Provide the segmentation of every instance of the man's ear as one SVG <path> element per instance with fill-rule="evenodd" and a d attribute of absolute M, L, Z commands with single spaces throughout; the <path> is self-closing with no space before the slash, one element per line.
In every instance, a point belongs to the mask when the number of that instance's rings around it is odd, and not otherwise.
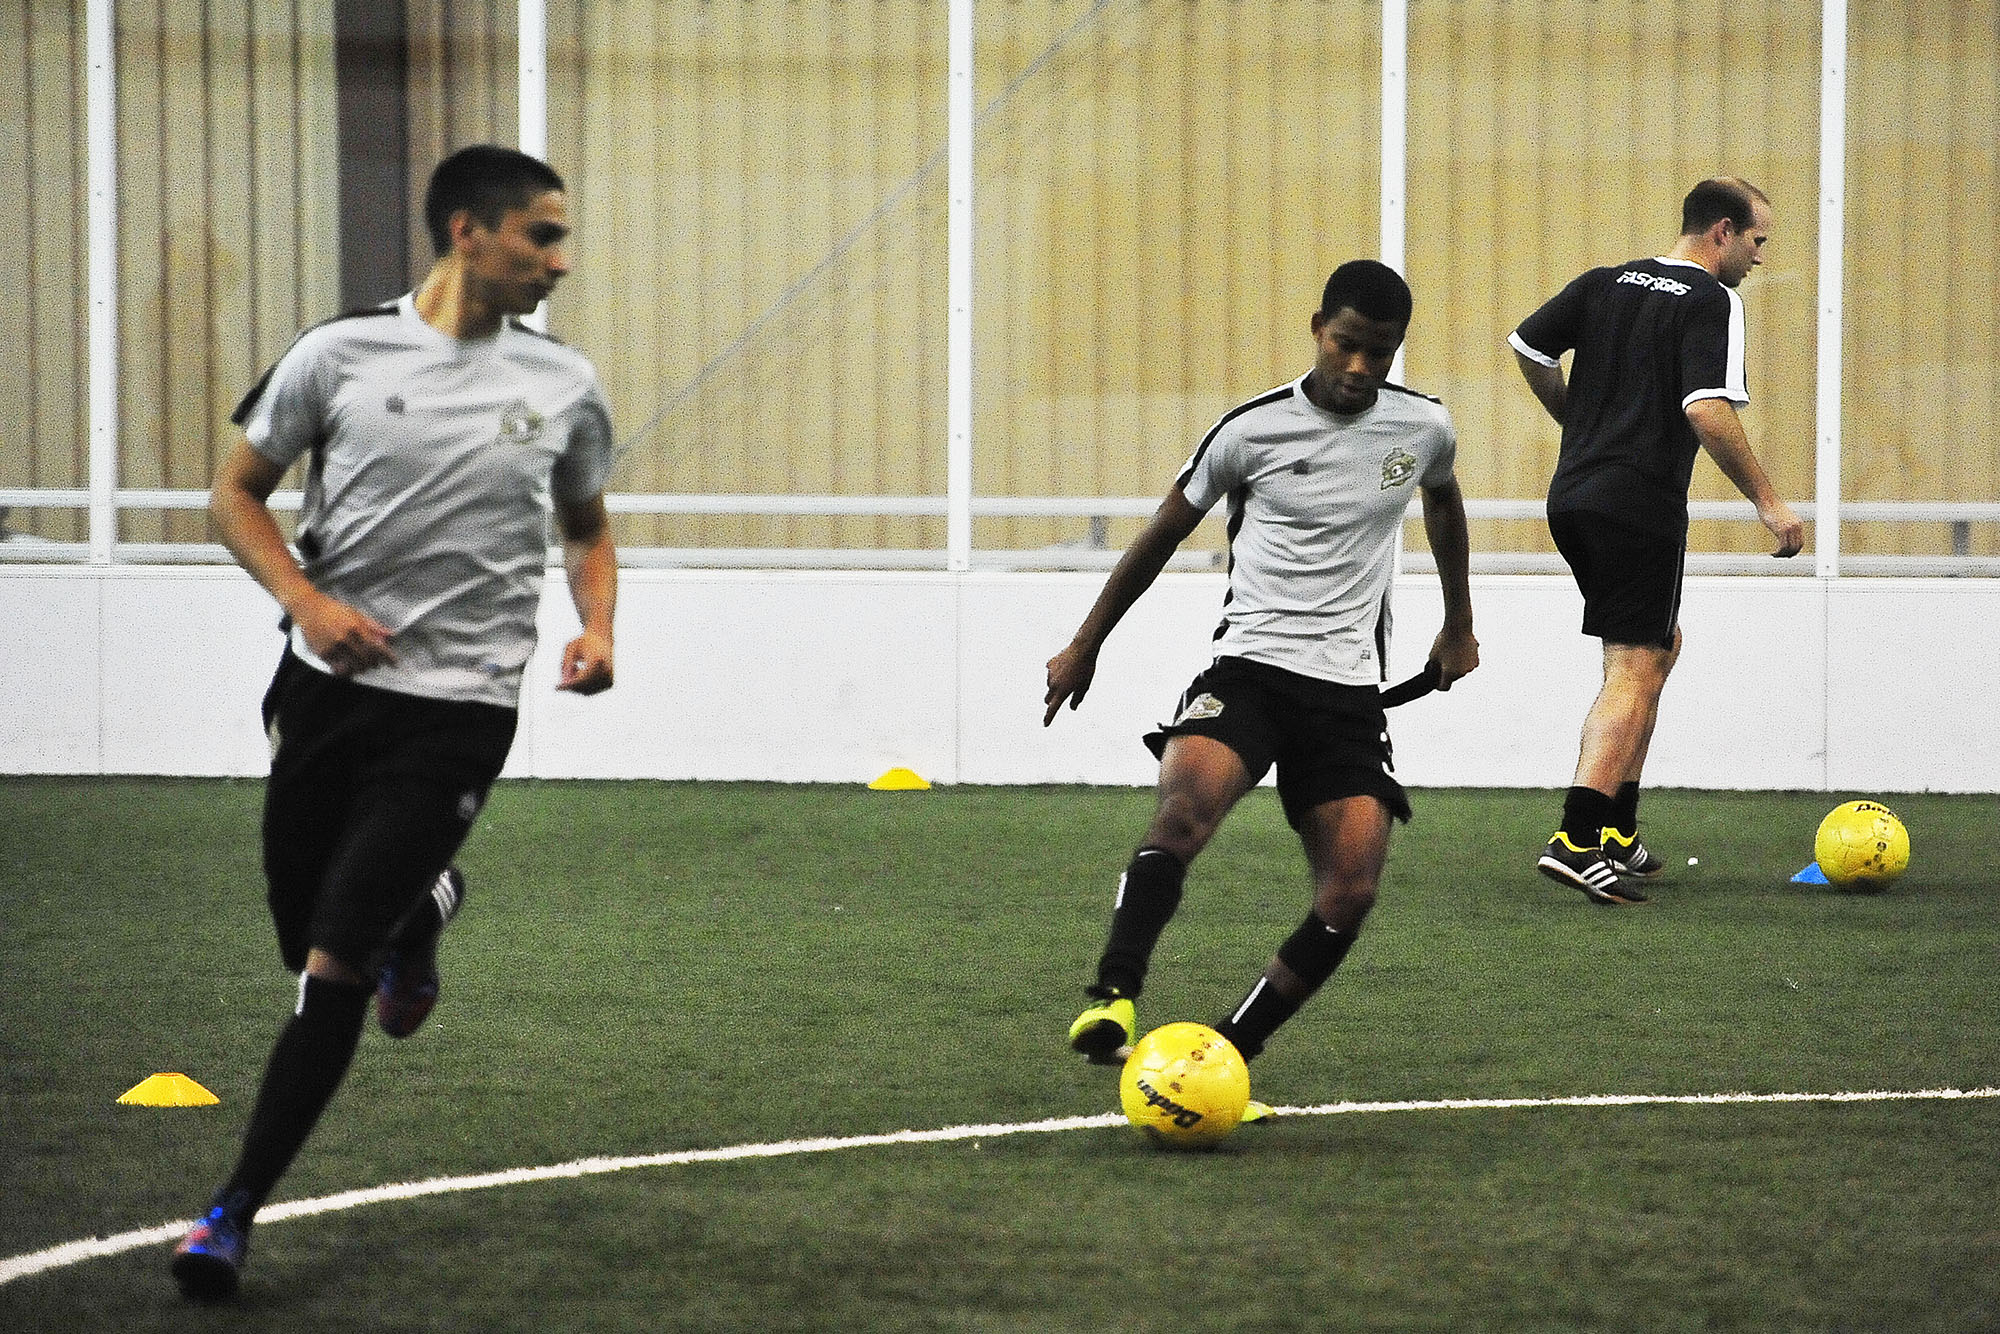
<path fill-rule="evenodd" d="M 470 235 L 472 230 L 480 224 L 469 209 L 460 208 L 450 215 L 447 224 L 448 232 L 455 250 Z"/>

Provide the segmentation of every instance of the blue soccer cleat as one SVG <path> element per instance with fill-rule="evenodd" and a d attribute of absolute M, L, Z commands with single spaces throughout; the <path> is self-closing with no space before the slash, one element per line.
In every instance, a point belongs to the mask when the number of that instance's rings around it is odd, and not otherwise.
<path fill-rule="evenodd" d="M 170 1269 L 185 1296 L 202 1301 L 220 1301 L 235 1295 L 247 1255 L 249 1223 L 219 1202 L 197 1221 L 175 1248 Z"/>
<path fill-rule="evenodd" d="M 436 937 L 456 914 L 466 895 L 465 876 L 455 867 L 448 867 L 438 878 L 420 909 L 437 914 L 437 929 L 419 936 L 419 945 L 389 946 L 379 971 L 376 993 L 378 1026 L 392 1038 L 402 1039 L 411 1036 L 429 1015 L 437 1001 L 440 985 L 435 955 Z"/>

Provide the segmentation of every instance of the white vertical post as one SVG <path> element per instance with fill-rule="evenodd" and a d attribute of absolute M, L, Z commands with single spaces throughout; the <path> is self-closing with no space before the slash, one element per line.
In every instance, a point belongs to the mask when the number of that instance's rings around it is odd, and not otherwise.
<path fill-rule="evenodd" d="M 1382 8 L 1380 235 L 1380 260 L 1400 273 L 1404 271 L 1406 242 L 1407 98 L 1408 23 L 1407 0 L 1384 0 Z"/>
<path fill-rule="evenodd" d="M 1379 260 L 1400 273 L 1405 273 L 1407 222 L 1407 89 L 1408 23 L 1407 0 L 1382 0 L 1380 119 L 1381 123 L 1380 165 Z M 1396 383 L 1404 380 L 1404 350 L 1398 347 L 1389 376 Z M 1396 554 L 1396 573 L 1401 574 L 1404 545 L 1400 528 Z"/>
<path fill-rule="evenodd" d="M 88 251 L 88 486 L 90 498 L 88 530 L 89 562 L 94 565 L 110 565 L 117 533 L 118 432 L 117 225 L 115 14 L 113 0 L 89 0 L 86 18 L 87 213 Z"/>
<path fill-rule="evenodd" d="M 517 15 L 517 66 L 518 140 L 521 151 L 545 161 L 548 155 L 547 44 L 546 0 L 519 0 Z M 548 308 L 545 300 L 524 322 L 539 330 L 547 330 Z"/>
<path fill-rule="evenodd" d="M 1816 404 L 1815 546 L 1817 576 L 1835 578 L 1840 572 L 1842 327 L 1843 323 L 1845 134 L 1847 38 L 1846 0 L 1822 0 L 1822 72 L 1820 112 Z"/>
<path fill-rule="evenodd" d="M 947 456 L 947 569 L 955 571 L 969 570 L 972 533 L 972 404 L 973 122 L 973 0 L 950 0 L 948 23 L 948 117 L 947 178 L 948 197 Z"/>
<path fill-rule="evenodd" d="M 546 0 L 519 0 L 517 16 L 517 65 L 519 144 L 521 151 L 545 160 L 548 148 L 546 56 L 547 26 Z"/>
<path fill-rule="evenodd" d="M 1381 157 L 1379 244 L 1381 261 L 1400 273 L 1405 273 L 1407 224 L 1407 61 L 1408 53 L 1407 0 L 1384 0 L 1382 28 L 1381 109 Z M 1391 378 L 1399 382 L 1403 379 L 1404 355 L 1399 347 L 1391 369 Z"/>

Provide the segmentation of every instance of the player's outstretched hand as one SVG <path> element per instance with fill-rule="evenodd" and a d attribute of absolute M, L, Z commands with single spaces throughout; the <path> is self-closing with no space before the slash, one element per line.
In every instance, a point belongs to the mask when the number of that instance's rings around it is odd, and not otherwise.
<path fill-rule="evenodd" d="M 1760 512 L 1759 518 L 1777 540 L 1777 548 L 1772 555 L 1781 558 L 1786 558 L 1796 555 L 1802 550 L 1804 542 L 1804 526 L 1800 519 L 1784 501 L 1777 501 L 1768 512 Z"/>
<path fill-rule="evenodd" d="M 1094 676 L 1095 658 L 1073 644 L 1048 661 L 1044 725 L 1049 726 L 1067 699 L 1072 711 L 1081 704 Z"/>
<path fill-rule="evenodd" d="M 586 630 L 566 645 L 561 658 L 561 669 L 557 689 L 588 696 L 610 689 L 613 684 L 613 663 L 612 644 L 603 636 Z"/>

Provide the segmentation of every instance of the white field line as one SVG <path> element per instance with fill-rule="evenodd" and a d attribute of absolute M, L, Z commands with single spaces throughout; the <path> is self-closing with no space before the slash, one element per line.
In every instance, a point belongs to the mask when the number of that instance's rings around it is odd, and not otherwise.
<path fill-rule="evenodd" d="M 268 1206 L 258 1213 L 258 1225 L 378 1204 L 460 1192 L 584 1177 L 626 1170 L 806 1155 L 858 1148 L 949 1142 L 1116 1127 L 1126 1120 L 1121 1114 L 1108 1113 L 1025 1122 L 970 1125 L 842 1137 L 825 1137 L 621 1157 L 594 1157 L 558 1164 L 378 1186 Z M 1929 1101 L 2000 1098 L 2000 1086 L 1969 1089 L 1811 1093 L 1724 1093 L 1689 1095 L 1586 1095 L 1538 1098 L 1485 1098 L 1329 1103 L 1275 1108 L 1281 1117 L 1573 1107 Z M 0 1260 L 0 1284 L 85 1261 L 177 1240 L 190 1224 L 185 1218 L 158 1226 L 80 1240 Z"/>

